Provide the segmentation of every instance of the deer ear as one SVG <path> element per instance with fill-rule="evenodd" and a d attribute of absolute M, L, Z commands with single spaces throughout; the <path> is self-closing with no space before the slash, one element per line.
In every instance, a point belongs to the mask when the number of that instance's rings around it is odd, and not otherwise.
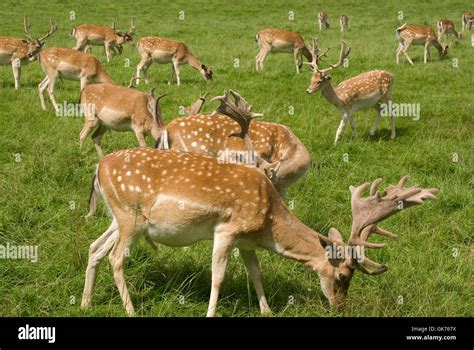
<path fill-rule="evenodd" d="M 207 68 L 203 63 L 201 67 L 203 70 L 207 70 Z"/>
<path fill-rule="evenodd" d="M 331 227 L 328 235 L 329 239 L 334 240 L 332 241 L 337 241 L 344 242 L 343 239 L 342 234 L 336 228 L 332 227 Z"/>

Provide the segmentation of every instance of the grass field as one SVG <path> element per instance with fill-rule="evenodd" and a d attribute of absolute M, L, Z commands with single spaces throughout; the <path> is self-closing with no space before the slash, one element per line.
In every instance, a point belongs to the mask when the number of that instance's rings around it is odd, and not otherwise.
<path fill-rule="evenodd" d="M 440 61 L 434 47 L 428 64 L 422 64 L 422 46 L 413 47 L 409 52 L 415 63 L 412 67 L 404 59 L 400 65 L 395 63 L 396 38 L 394 29 L 404 22 L 435 26 L 439 18 L 451 18 L 459 31 L 462 13 L 471 10 L 468 0 L 382 1 L 321 1 L 317 3 L 305 1 L 172 1 L 117 1 L 113 3 L 97 1 L 4 1 L 0 5 L 1 35 L 22 37 L 22 15 L 29 14 L 32 25 L 31 32 L 42 36 L 47 29 L 50 15 L 56 19 L 59 28 L 45 46 L 73 47 L 75 41 L 69 37 L 70 28 L 82 23 L 110 24 L 115 19 L 119 28 L 128 28 L 131 15 L 137 18 L 137 38 L 147 35 L 157 35 L 185 41 L 200 59 L 214 69 L 214 84 L 207 86 L 198 73 L 188 66 L 181 69 L 182 86 L 165 85 L 171 66 L 153 65 L 149 71 L 152 84 L 170 95 L 163 100 L 162 108 L 166 121 L 179 117 L 179 105 L 188 105 L 206 90 L 215 96 L 230 88 L 238 91 L 254 106 L 254 110 L 268 115 L 267 120 L 288 125 L 307 147 L 312 157 L 312 165 L 306 176 L 288 191 L 286 201 L 293 201 L 295 213 L 304 223 L 325 234 L 331 225 L 339 228 L 347 240 L 351 224 L 349 186 L 382 177 L 385 184 L 396 182 L 402 175 L 410 174 L 412 183 L 440 189 L 439 199 L 391 218 L 382 226 L 400 235 L 380 251 L 370 252 L 370 256 L 389 265 L 389 272 L 375 278 L 355 272 L 345 309 L 338 311 L 330 309 L 320 289 L 318 277 L 299 264 L 264 251 L 259 252 L 265 290 L 275 316 L 473 316 L 473 214 L 472 187 L 474 49 L 470 44 L 470 35 L 451 45 L 447 60 Z M 37 61 L 22 69 L 21 90 L 15 91 L 10 66 L 0 67 L 0 244 L 39 245 L 38 263 L 22 260 L 0 260 L 0 316 L 121 316 L 125 315 L 107 258 L 99 271 L 92 307 L 85 312 L 79 308 L 89 245 L 109 226 L 109 218 L 103 206 L 92 220 L 84 220 L 91 180 L 98 158 L 90 138 L 80 153 L 78 140 L 83 118 L 56 117 L 48 100 L 48 111 L 40 111 L 37 84 L 45 77 Z M 321 47 L 332 46 L 327 62 L 336 62 L 340 38 L 345 38 L 352 48 L 349 67 L 336 70 L 331 74 L 335 83 L 368 70 L 383 69 L 394 73 L 393 102 L 421 104 L 421 119 L 398 118 L 396 140 L 390 140 L 390 121 L 383 119 L 374 138 L 368 135 L 375 116 L 374 109 L 355 114 L 359 137 L 352 140 L 349 127 L 336 147 L 332 143 L 340 119 L 339 112 L 319 94 L 306 95 L 311 73 L 306 67 L 296 76 L 291 55 L 272 55 L 265 61 L 265 70 L 255 73 L 256 33 L 266 27 L 279 27 L 301 32 L 306 41 L 318 33 L 315 12 L 323 8 L 330 16 L 331 29 L 319 34 Z M 203 242 L 186 249 L 160 246 L 155 253 L 145 241 L 139 241 L 126 264 L 126 279 L 137 313 L 143 316 L 205 316 L 210 288 L 211 242 Z M 221 292 L 218 313 L 224 316 L 259 316 L 258 302 L 240 259 L 232 256 Z M 101 48 L 93 49 L 113 79 L 127 85 L 140 58 L 134 47 L 126 46 L 122 55 L 107 64 Z M 137 146 L 133 133 L 106 133 L 103 142 L 105 152 Z M 79 82 L 64 81 L 57 84 L 56 99 L 75 103 L 79 97 Z M 351 18 L 349 31 L 341 35 L 337 20 L 342 13 Z M 203 112 L 211 112 L 215 106 L 206 104 Z M 179 20 L 179 11 L 184 11 L 185 20 Z M 71 10 L 75 12 L 75 21 L 69 19 Z M 294 20 L 289 20 L 289 11 L 294 11 Z M 404 19 L 398 20 L 399 11 L 403 11 Z"/>

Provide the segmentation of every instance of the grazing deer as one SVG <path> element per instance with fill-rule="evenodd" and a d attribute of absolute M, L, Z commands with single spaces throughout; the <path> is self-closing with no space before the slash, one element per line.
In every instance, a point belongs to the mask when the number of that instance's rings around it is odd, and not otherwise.
<path fill-rule="evenodd" d="M 260 51 L 256 57 L 256 71 L 263 69 L 263 63 L 270 52 L 276 53 L 278 52 L 289 53 L 293 53 L 297 73 L 299 73 L 302 65 L 302 58 L 303 54 L 308 60 L 311 60 L 311 56 L 302 37 L 299 33 L 285 30 L 271 28 L 273 29 L 265 29 L 257 33 L 256 40 L 260 48 Z"/>
<path fill-rule="evenodd" d="M 188 64 L 200 72 L 202 76 L 208 83 L 212 82 L 212 69 L 204 64 L 193 55 L 188 46 L 181 42 L 154 36 L 140 38 L 137 45 L 141 60 L 137 67 L 137 77 L 140 78 L 141 71 L 147 85 L 149 82 L 147 75 L 147 71 L 151 64 L 155 62 L 162 64 L 172 63 L 172 69 L 168 84 L 171 84 L 176 73 L 177 85 L 180 85 L 180 70 L 179 65 Z M 139 84 L 139 78 L 136 83 Z"/>
<path fill-rule="evenodd" d="M 63 78 L 67 80 L 71 80 L 80 81 L 81 85 L 81 92 L 87 84 L 104 83 L 115 84 L 105 70 L 97 58 L 90 54 L 67 48 L 50 48 L 40 52 L 39 59 L 46 76 L 38 86 L 41 105 L 42 109 L 46 111 L 44 96 L 44 92 L 48 87 L 48 93 L 55 110 L 59 110 L 54 95 L 55 84 L 58 78 Z"/>
<path fill-rule="evenodd" d="M 76 44 L 74 48 L 76 50 L 90 52 L 90 45 L 99 46 L 103 46 L 105 51 L 107 62 L 110 62 L 112 55 L 116 52 L 122 53 L 124 43 L 132 43 L 136 28 L 133 16 L 132 16 L 130 30 L 126 32 L 117 31 L 115 27 L 115 22 L 113 22 L 112 28 L 104 26 L 89 24 L 82 24 L 72 29 L 70 35 L 76 39 Z"/>
<path fill-rule="evenodd" d="M 310 85 L 306 91 L 309 95 L 320 90 L 322 95 L 332 104 L 336 106 L 342 113 L 341 121 L 337 130 L 334 143 L 336 144 L 348 120 L 350 124 L 353 136 L 356 136 L 356 125 L 352 115 L 355 112 L 362 109 L 374 108 L 378 110 L 378 115 L 370 131 L 370 135 L 373 136 L 382 117 L 382 104 L 390 102 L 393 79 L 393 74 L 385 71 L 379 70 L 368 71 L 344 81 L 334 88 L 331 83 L 331 77 L 326 74 L 341 65 L 352 49 L 348 48 L 345 41 L 341 41 L 341 48 L 338 62 L 325 69 L 319 69 L 318 63 L 328 50 L 322 54 L 318 54 L 317 39 L 313 39 L 311 48 L 312 60 L 309 64 L 313 72 Z M 391 119 L 391 138 L 394 139 L 396 135 L 395 128 L 395 118 L 392 114 Z"/>
<path fill-rule="evenodd" d="M 134 315 L 134 308 L 125 282 L 124 261 L 135 241 L 143 234 L 149 241 L 175 247 L 190 246 L 201 240 L 213 240 L 212 265 L 212 282 L 207 317 L 215 316 L 220 288 L 223 281 L 229 254 L 234 248 L 238 249 L 255 288 L 262 314 L 271 313 L 262 285 L 260 269 L 255 250 L 261 248 L 274 252 L 284 257 L 303 263 L 319 275 L 322 289 L 331 306 L 341 306 L 345 301 L 353 274 L 356 269 L 368 275 L 377 275 L 387 271 L 388 267 L 364 256 L 365 248 L 383 248 L 385 244 L 368 242 L 369 235 L 374 233 L 393 238 L 397 236 L 379 227 L 379 222 L 406 208 L 434 199 L 437 189 L 423 189 L 416 186 L 404 188 L 407 177 L 403 177 L 397 185 L 388 186 L 382 193 L 376 190 L 382 179 L 356 187 L 351 186 L 352 228 L 347 245 L 338 229 L 332 228 L 326 237 L 313 230 L 300 221 L 286 206 L 267 177 L 255 168 L 240 164 L 224 164 L 215 158 L 193 153 L 160 150 L 149 148 L 140 148 L 120 151 L 106 156 L 99 162 L 93 181 L 89 202 L 88 218 L 96 212 L 98 199 L 102 195 L 112 215 L 112 224 L 90 247 L 81 307 L 89 307 L 99 265 L 108 252 L 114 276 L 124 307 L 129 315 Z M 370 187 L 369 197 L 361 198 L 362 193 Z"/>
<path fill-rule="evenodd" d="M 432 45 L 436 47 L 439 53 L 440 59 L 444 59 L 446 57 L 448 50 L 448 46 L 443 47 L 436 36 L 435 32 L 431 27 L 427 26 L 409 25 L 405 23 L 400 27 L 396 29 L 396 34 L 399 41 L 399 46 L 396 55 L 397 64 L 399 64 L 399 57 L 402 52 L 407 59 L 409 63 L 413 65 L 413 62 L 407 52 L 411 45 L 424 45 L 424 63 L 427 64 L 427 59 L 430 55 L 429 48 Z"/>
<path fill-rule="evenodd" d="M 329 29 L 328 15 L 326 12 L 322 11 L 319 11 L 317 15 L 319 27 L 320 32 L 323 29 Z"/>
<path fill-rule="evenodd" d="M 50 22 L 50 29 L 47 34 L 36 39 L 32 38 L 28 31 L 31 26 L 31 24 L 27 16 L 24 16 L 24 32 L 27 40 L 0 36 L 0 64 L 2 65 L 11 64 L 15 83 L 15 89 L 19 89 L 20 85 L 21 66 L 28 64 L 36 60 L 38 54 L 42 48 L 47 38 L 48 38 L 58 29 L 55 22 L 51 17 Z"/>
<path fill-rule="evenodd" d="M 310 155 L 304 145 L 287 126 L 274 123 L 256 121 L 246 124 L 245 119 L 252 107 L 238 94 L 231 91 L 237 102 L 233 104 L 229 101 L 226 95 L 217 98 L 221 103 L 223 108 L 217 108 L 218 114 L 209 115 L 199 114 L 200 107 L 193 110 L 194 114 L 187 117 L 173 119 L 166 127 L 168 135 L 169 148 L 173 150 L 199 153 L 217 158 L 225 162 L 244 162 L 248 164 L 254 160 L 259 164 L 255 164 L 267 174 L 282 197 L 288 187 L 302 177 L 310 166 Z"/>
<path fill-rule="evenodd" d="M 460 39 L 462 37 L 462 33 L 456 31 L 453 22 L 449 20 L 445 19 L 442 19 L 437 22 L 438 33 L 438 37 L 440 40 L 444 34 L 446 37 L 446 41 L 449 42 L 449 35 L 453 34 L 456 39 Z"/>
<path fill-rule="evenodd" d="M 153 88 L 149 95 L 132 88 L 133 79 L 129 87 L 124 87 L 113 84 L 96 84 L 85 87 L 81 94 L 81 105 L 84 106 L 85 124 L 80 134 L 80 147 L 82 148 L 83 143 L 88 134 L 95 128 L 92 138 L 99 157 L 103 157 L 103 152 L 101 146 L 101 139 L 103 135 L 107 130 L 123 131 L 133 131 L 137 138 L 138 142 L 141 147 L 146 147 L 145 135 L 151 134 L 155 141 L 162 140 L 164 144 L 162 148 L 168 148 L 167 143 L 166 131 L 160 110 L 159 101 L 164 95 L 155 97 Z"/>
<path fill-rule="evenodd" d="M 342 15 L 340 18 L 340 24 L 341 32 L 347 31 L 348 29 L 349 21 L 349 17 L 345 16 L 347 15 Z"/>
<path fill-rule="evenodd" d="M 462 15 L 462 32 L 464 32 L 467 27 L 468 30 L 472 30 L 471 29 L 474 24 L 474 13 L 467 12 Z"/>

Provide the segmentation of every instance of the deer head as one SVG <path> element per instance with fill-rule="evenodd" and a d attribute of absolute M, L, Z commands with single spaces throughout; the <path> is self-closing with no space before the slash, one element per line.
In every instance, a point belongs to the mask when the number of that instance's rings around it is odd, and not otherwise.
<path fill-rule="evenodd" d="M 46 39 L 50 36 L 57 30 L 57 26 L 53 18 L 50 19 L 50 29 L 47 34 L 37 39 L 33 39 L 29 33 L 29 29 L 31 26 L 30 20 L 29 20 L 28 16 L 24 16 L 24 33 L 27 39 L 23 41 L 28 44 L 28 49 L 27 54 L 30 59 L 35 58 L 40 51 L 44 44 Z"/>
<path fill-rule="evenodd" d="M 134 36 L 136 29 L 134 16 L 131 19 L 131 25 L 129 31 L 124 32 L 122 31 L 117 31 L 115 27 L 115 21 L 113 22 L 112 29 L 116 32 L 117 36 L 117 44 L 120 51 L 122 50 L 122 44 L 127 43 L 131 44 L 133 40 L 133 36 Z"/>
<path fill-rule="evenodd" d="M 356 187 L 350 186 L 351 197 L 352 217 L 353 217 L 351 234 L 347 244 L 345 244 L 341 233 L 335 228 L 330 229 L 328 237 L 320 235 L 320 242 L 326 249 L 327 266 L 319 272 L 322 289 L 330 304 L 338 306 L 344 303 L 354 271 L 358 270 L 369 275 L 377 275 L 387 271 L 388 267 L 372 260 L 365 256 L 365 248 L 372 249 L 384 248 L 385 244 L 368 242 L 369 236 L 373 233 L 396 239 L 397 235 L 378 227 L 379 222 L 409 207 L 421 204 L 426 200 L 435 200 L 438 190 L 434 188 L 424 189 L 415 186 L 403 188 L 409 176 L 404 176 L 397 185 L 390 185 L 382 192 L 376 191 L 383 179 L 376 179 L 372 184 L 366 183 Z M 362 198 L 361 194 L 370 187 L 369 197 Z"/>
<path fill-rule="evenodd" d="M 201 67 L 200 72 L 203 77 L 207 82 L 208 84 L 212 82 L 213 75 L 212 68 L 213 67 L 207 67 L 206 65 L 202 64 Z"/>

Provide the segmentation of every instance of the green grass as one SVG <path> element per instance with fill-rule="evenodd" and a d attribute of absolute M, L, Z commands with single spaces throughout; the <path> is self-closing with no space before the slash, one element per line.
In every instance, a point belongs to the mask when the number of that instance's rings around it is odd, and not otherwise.
<path fill-rule="evenodd" d="M 137 17 L 137 38 L 147 35 L 158 35 L 183 40 L 203 62 L 214 67 L 215 81 L 209 87 L 191 67 L 182 67 L 182 86 L 165 86 L 171 66 L 153 65 L 148 72 L 153 84 L 170 95 L 163 100 L 162 109 L 167 121 L 178 117 L 179 105 L 188 105 L 207 89 L 214 96 L 231 87 L 238 91 L 271 121 L 289 125 L 312 154 L 312 165 L 306 176 L 288 191 L 287 200 L 294 201 L 296 215 L 308 225 L 323 232 L 330 226 L 338 227 L 348 238 L 351 221 L 348 187 L 383 176 L 386 186 L 408 173 L 418 185 L 440 188 L 439 200 L 402 213 L 385 222 L 383 227 L 399 234 L 384 250 L 370 253 L 371 257 L 390 266 L 388 273 L 373 278 L 357 272 L 352 282 L 346 308 L 341 311 L 330 310 L 320 289 L 318 277 L 298 264 L 264 251 L 258 252 L 262 267 L 265 290 L 275 316 L 472 316 L 474 312 L 472 293 L 473 242 L 472 171 L 474 49 L 467 38 L 453 44 L 447 60 L 441 61 L 433 48 L 430 63 L 422 64 L 422 46 L 410 49 L 415 66 L 395 63 L 396 38 L 394 29 L 404 22 L 434 25 L 439 18 L 452 18 L 459 30 L 461 14 L 469 9 L 467 0 L 395 1 L 323 1 L 318 3 L 303 1 L 237 1 L 233 3 L 210 1 L 116 1 L 112 4 L 95 1 L 5 1 L 0 6 L 1 35 L 22 37 L 22 14 L 30 14 L 32 33 L 42 34 L 47 30 L 49 17 L 54 15 L 59 28 L 46 46 L 72 47 L 74 43 L 68 34 L 72 27 L 81 23 L 110 24 L 115 19 L 119 28 L 127 28 L 131 14 Z M 0 67 L 0 244 L 39 245 L 39 260 L 36 264 L 22 260 L 0 260 L 0 316 L 121 316 L 125 314 L 106 258 L 99 272 L 92 307 L 85 312 L 79 308 L 89 245 L 106 229 L 110 220 L 103 207 L 92 220 L 84 221 L 91 179 L 98 157 L 89 138 L 83 151 L 79 153 L 78 138 L 83 119 L 55 117 L 50 102 L 46 113 L 40 110 L 37 86 L 44 76 L 36 62 L 23 68 L 20 91 L 14 91 L 11 67 Z M 318 34 L 315 13 L 319 8 L 329 12 L 331 29 L 320 34 L 320 45 L 333 47 L 326 62 L 337 60 L 339 40 L 344 37 L 352 47 L 349 67 L 336 70 L 331 74 L 335 83 L 370 69 L 383 69 L 395 73 L 393 102 L 421 104 L 421 120 L 397 119 L 397 139 L 390 140 L 389 120 L 382 120 L 375 137 L 369 137 L 369 129 L 375 117 L 373 109 L 355 114 L 359 137 L 352 140 L 348 129 L 336 147 L 332 143 L 339 120 L 339 112 L 319 94 L 305 94 L 311 75 L 307 67 L 297 77 L 290 55 L 271 55 L 265 63 L 264 71 L 256 73 L 254 58 L 258 51 L 254 38 L 257 32 L 266 27 L 281 27 L 301 32 L 306 41 Z M 211 242 L 202 242 L 186 250 L 160 246 L 156 253 L 145 242 L 139 241 L 126 264 L 126 279 L 138 314 L 145 316 L 205 316 L 210 288 Z M 240 259 L 231 257 L 221 295 L 218 312 L 225 316 L 259 316 L 258 303 Z M 93 49 L 116 82 L 127 85 L 140 59 L 135 48 L 126 47 L 123 54 L 107 64 L 101 48 Z M 103 143 L 105 152 L 137 146 L 136 138 L 130 133 L 107 133 Z M 56 100 L 74 102 L 80 97 L 78 82 L 63 81 L 57 85 Z M 351 17 L 349 33 L 340 34 L 337 20 L 342 13 Z M 178 19 L 179 10 L 185 10 L 185 22 Z M 288 11 L 295 11 L 295 20 L 288 20 Z M 405 20 L 397 20 L 398 11 L 404 11 Z M 69 20 L 69 11 L 75 11 L 76 21 Z M 240 68 L 233 67 L 235 58 L 240 59 Z M 288 115 L 288 106 L 294 106 L 294 115 Z M 127 57 L 131 63 L 129 68 L 123 66 Z M 453 68 L 453 59 L 458 59 L 459 67 Z M 206 105 L 204 112 L 210 112 L 214 106 Z M 296 302 L 292 305 L 287 302 L 291 295 Z"/>

